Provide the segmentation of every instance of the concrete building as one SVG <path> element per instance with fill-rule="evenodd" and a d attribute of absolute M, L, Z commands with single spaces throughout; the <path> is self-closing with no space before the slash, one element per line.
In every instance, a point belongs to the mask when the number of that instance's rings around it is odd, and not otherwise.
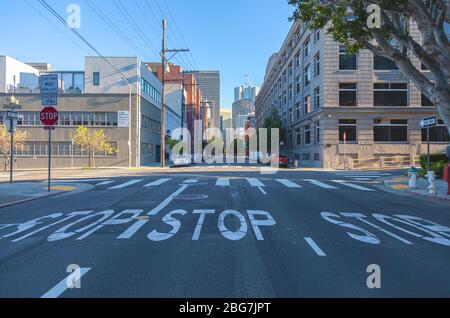
<path fill-rule="evenodd" d="M 11 57 L 7 56 L 0 56 L 0 93 L 31 93 L 35 92 L 39 85 L 39 69 L 29 65 L 21 62 Z"/>
<path fill-rule="evenodd" d="M 345 47 L 334 41 L 326 29 L 313 31 L 300 22 L 295 22 L 292 27 L 279 52 L 271 56 L 261 91 L 256 100 L 256 110 L 257 122 L 259 127 L 274 108 L 279 112 L 286 132 L 285 146 L 283 151 L 299 160 L 302 165 L 330 168 L 367 168 L 393 166 L 408 166 L 414 163 L 418 155 L 426 153 L 425 131 L 421 130 L 419 123 L 422 118 L 438 114 L 435 108 L 430 102 L 397 68 L 395 63 L 364 50 L 357 55 L 348 54 Z M 449 138 L 447 131 L 440 120 L 440 126 L 432 129 L 432 153 L 442 152 L 448 144 Z M 419 38 L 418 27 L 413 24 L 411 30 L 414 37 Z M 412 56 L 413 64 L 420 69 L 421 62 Z M 431 77 L 430 71 L 422 70 L 426 76 Z"/>
<path fill-rule="evenodd" d="M 108 63 L 98 57 L 86 57 L 84 70 L 75 72 L 55 71 L 50 72 L 59 75 L 59 91 L 58 100 L 59 122 L 52 136 L 53 167 L 83 167 L 88 165 L 88 151 L 72 143 L 72 137 L 78 126 L 83 125 L 92 128 L 104 129 L 116 151 L 112 154 L 102 153 L 96 154 L 96 166 L 141 166 L 158 162 L 160 158 L 161 98 L 161 83 L 145 65 L 135 57 L 107 57 Z M 14 94 L 22 106 L 20 112 L 23 118 L 19 122 L 19 128 L 28 131 L 29 135 L 24 148 L 17 150 L 17 160 L 15 164 L 17 168 L 47 168 L 48 138 L 39 119 L 39 113 L 42 109 L 39 88 L 29 87 L 32 92 Z M 9 81 L 9 91 L 0 93 L 0 104 L 4 104 L 12 94 L 11 85 Z M 129 84 L 113 69 L 109 63 L 119 70 L 128 80 Z M 40 73 L 33 68 L 27 71 L 37 77 Z M 0 112 L 0 123 L 2 123 L 4 112 Z M 12 65 L 18 64 L 13 60 Z M 6 69 L 10 67 L 7 62 Z M 131 102 L 129 98 L 131 92 Z"/>
<path fill-rule="evenodd" d="M 249 83 L 246 84 L 235 88 L 234 99 L 235 102 L 241 99 L 245 99 L 253 102 L 254 103 L 258 94 L 259 94 L 260 89 L 259 87 L 253 86 Z"/>
<path fill-rule="evenodd" d="M 247 117 L 250 113 L 254 112 L 254 104 L 250 101 L 245 99 L 241 99 L 233 103 L 232 110 L 232 115 L 233 127 L 235 130 L 240 129 L 245 129 L 245 125 L 247 118 Z"/>
<path fill-rule="evenodd" d="M 224 132 L 227 130 L 225 129 L 229 129 L 233 128 L 232 114 L 232 110 L 230 109 L 222 108 L 220 112 L 221 115 L 220 128 L 221 131 Z"/>
<path fill-rule="evenodd" d="M 220 111 L 221 107 L 220 103 L 221 97 L 220 90 L 221 86 L 220 71 L 200 71 L 195 74 L 198 85 L 202 93 L 203 101 L 206 101 L 212 104 L 211 116 L 212 120 L 210 126 L 216 128 L 220 128 Z"/>

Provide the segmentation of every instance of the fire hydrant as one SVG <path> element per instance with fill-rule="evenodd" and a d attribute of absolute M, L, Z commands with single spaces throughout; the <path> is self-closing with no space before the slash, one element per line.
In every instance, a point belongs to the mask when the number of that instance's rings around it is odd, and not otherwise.
<path fill-rule="evenodd" d="M 436 176 L 434 171 L 428 171 L 427 175 L 426 176 L 428 179 L 429 184 L 428 188 L 427 188 L 430 194 L 435 195 L 436 195 L 436 186 L 435 182 Z"/>
<path fill-rule="evenodd" d="M 410 189 L 417 189 L 418 185 L 417 184 L 417 176 L 418 172 L 419 172 L 417 168 L 413 167 L 408 170 L 409 186 Z"/>

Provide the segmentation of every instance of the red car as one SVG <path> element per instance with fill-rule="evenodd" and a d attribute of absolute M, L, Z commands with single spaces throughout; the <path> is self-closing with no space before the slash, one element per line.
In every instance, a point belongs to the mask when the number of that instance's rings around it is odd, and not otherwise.
<path fill-rule="evenodd" d="M 289 164 L 289 159 L 287 156 L 281 155 L 272 155 L 272 164 L 274 165 L 278 165 L 279 167 L 288 168 Z"/>

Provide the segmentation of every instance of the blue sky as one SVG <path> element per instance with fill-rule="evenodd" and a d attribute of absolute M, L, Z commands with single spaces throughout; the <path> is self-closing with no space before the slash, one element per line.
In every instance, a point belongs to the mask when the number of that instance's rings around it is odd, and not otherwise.
<path fill-rule="evenodd" d="M 142 31 L 150 44 L 145 43 L 120 12 L 113 0 L 92 0 L 147 56 L 143 56 L 118 36 L 88 5 L 85 0 L 45 0 L 65 19 L 70 15 L 66 11 L 69 4 L 78 4 L 81 9 L 81 28 L 79 32 L 105 56 L 138 56 L 145 60 L 157 60 L 157 51 L 161 46 L 160 21 L 164 13 L 169 25 L 168 36 L 168 46 L 189 47 L 192 51 L 192 55 L 181 57 L 174 61 L 189 69 L 194 68 L 220 70 L 222 82 L 222 106 L 230 107 L 233 101 L 233 88 L 243 83 L 245 74 L 249 75 L 252 83 L 259 86 L 262 84 L 267 61 L 270 55 L 279 49 L 291 25 L 288 19 L 292 11 L 286 0 L 115 0 L 121 2 Z M 42 6 L 38 0 L 26 0 L 62 31 L 58 30 L 23 0 L 1 0 L 0 5 L 0 32 L 1 44 L 0 55 L 8 55 L 23 61 L 46 62 L 51 64 L 55 70 L 83 70 L 84 55 L 95 55 L 47 11 Z"/>

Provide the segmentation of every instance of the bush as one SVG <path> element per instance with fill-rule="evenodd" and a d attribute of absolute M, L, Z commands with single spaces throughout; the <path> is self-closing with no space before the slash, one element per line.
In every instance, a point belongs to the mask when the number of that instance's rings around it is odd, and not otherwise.
<path fill-rule="evenodd" d="M 431 155 L 430 156 L 430 170 L 435 172 L 438 178 L 442 178 L 443 176 L 443 172 L 445 165 L 449 163 L 449 161 L 446 156 L 445 154 L 433 154 Z M 427 168 L 427 155 L 421 155 L 420 157 L 420 161 L 422 168 L 422 169 L 426 170 Z"/>

